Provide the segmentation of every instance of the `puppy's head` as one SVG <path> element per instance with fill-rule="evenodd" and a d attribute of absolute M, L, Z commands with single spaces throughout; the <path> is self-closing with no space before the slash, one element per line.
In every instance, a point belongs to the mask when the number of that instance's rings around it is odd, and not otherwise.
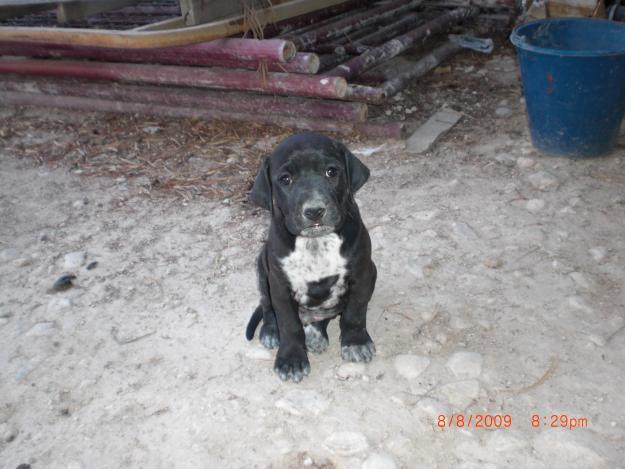
<path fill-rule="evenodd" d="M 338 230 L 343 224 L 347 205 L 353 201 L 353 196 L 367 180 L 369 176 L 369 169 L 361 162 L 342 144 L 322 135 L 314 133 L 300 133 L 287 138 L 264 161 L 250 193 L 250 201 L 271 211 L 274 216 L 283 218 L 287 229 L 292 235 L 309 237 L 320 236 Z"/>

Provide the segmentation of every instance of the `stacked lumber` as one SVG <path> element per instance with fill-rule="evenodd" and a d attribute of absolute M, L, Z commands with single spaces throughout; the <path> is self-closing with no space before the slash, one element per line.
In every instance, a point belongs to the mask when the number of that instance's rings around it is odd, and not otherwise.
<path fill-rule="evenodd" d="M 264 122 L 311 130 L 347 132 L 357 131 L 394 138 L 400 138 L 402 125 L 396 122 L 367 122 L 368 105 L 381 103 L 461 49 L 458 45 L 445 40 L 445 34 L 450 28 L 476 18 L 481 12 L 476 6 L 422 4 L 423 0 L 390 0 L 374 3 L 339 0 L 293 0 L 273 3 L 272 11 L 257 11 L 257 21 L 272 17 L 259 32 L 265 39 L 221 37 L 243 32 L 243 19 L 238 17 L 195 26 L 154 31 L 144 28 L 116 31 L 63 28 L 0 27 L 0 102 L 22 105 L 54 106 L 85 110 L 155 114 L 166 116 L 193 116 L 198 118 Z M 424 46 L 426 54 L 414 67 L 373 85 L 367 72 L 415 46 Z"/>

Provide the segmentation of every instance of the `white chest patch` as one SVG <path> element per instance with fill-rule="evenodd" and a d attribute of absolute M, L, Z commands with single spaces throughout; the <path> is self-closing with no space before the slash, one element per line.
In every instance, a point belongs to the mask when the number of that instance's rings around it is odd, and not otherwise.
<path fill-rule="evenodd" d="M 307 295 L 309 282 L 318 282 L 326 277 L 338 276 L 337 282 L 331 287 L 329 297 L 315 308 L 327 309 L 335 307 L 346 290 L 345 279 L 347 271 L 345 258 L 341 256 L 340 251 L 342 240 L 335 232 L 327 235 L 318 237 L 296 237 L 295 248 L 291 254 L 281 260 L 282 267 L 291 285 L 295 300 L 301 305 L 305 306 L 309 299 Z"/>

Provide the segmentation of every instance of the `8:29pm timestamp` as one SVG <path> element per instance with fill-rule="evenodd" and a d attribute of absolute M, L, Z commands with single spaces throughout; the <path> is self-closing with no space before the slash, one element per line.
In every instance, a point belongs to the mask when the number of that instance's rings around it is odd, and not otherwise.
<path fill-rule="evenodd" d="M 531 424 L 532 428 L 559 428 L 572 430 L 579 428 L 588 428 L 589 420 L 584 417 L 572 417 L 565 414 L 555 414 L 547 415 L 533 414 L 531 418 Z"/>

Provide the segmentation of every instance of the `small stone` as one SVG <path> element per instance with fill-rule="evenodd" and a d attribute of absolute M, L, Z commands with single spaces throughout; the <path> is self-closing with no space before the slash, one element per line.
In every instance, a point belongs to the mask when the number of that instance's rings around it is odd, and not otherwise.
<path fill-rule="evenodd" d="M 436 209 L 432 210 L 427 210 L 415 212 L 415 213 L 411 216 L 417 220 L 422 221 L 430 221 L 435 218 L 440 214 L 440 210 Z"/>
<path fill-rule="evenodd" d="M 458 469 L 498 469 L 500 468 L 496 464 L 484 462 L 479 462 L 467 461 L 458 466 Z"/>
<path fill-rule="evenodd" d="M 18 256 L 18 252 L 16 249 L 12 248 L 7 248 L 1 251 L 0 252 L 0 261 L 5 262 L 11 261 L 17 258 Z"/>
<path fill-rule="evenodd" d="M 350 456 L 365 451 L 369 446 L 367 439 L 362 433 L 345 431 L 343 432 L 337 432 L 333 433 L 324 440 L 324 446 L 333 453 L 344 456 Z"/>
<path fill-rule="evenodd" d="M 424 372 L 430 363 L 430 359 L 422 356 L 410 354 L 402 354 L 396 356 L 394 359 L 394 367 L 399 375 L 407 379 L 415 379 Z"/>
<path fill-rule="evenodd" d="M 13 265 L 18 268 L 22 268 L 32 264 L 33 263 L 33 259 L 29 258 L 18 258 L 13 261 Z"/>
<path fill-rule="evenodd" d="M 9 424 L 3 424 L 1 425 L 0 426 L 0 437 L 3 442 L 8 443 L 14 441 L 18 434 L 19 433 L 17 429 L 8 425 Z"/>
<path fill-rule="evenodd" d="M 602 246 L 599 246 L 589 249 L 589 252 L 593 258 L 596 262 L 601 262 L 606 258 L 607 254 L 607 248 Z"/>
<path fill-rule="evenodd" d="M 483 260 L 484 267 L 485 266 L 491 269 L 496 269 L 500 268 L 503 264 L 503 262 L 500 258 L 496 257 L 488 257 Z"/>
<path fill-rule="evenodd" d="M 464 352 L 455 352 L 448 360 L 446 364 L 447 368 L 449 368 L 456 377 L 461 378 L 476 378 L 480 375 L 482 370 L 483 358 L 479 353 L 462 351 Z"/>
<path fill-rule="evenodd" d="M 539 171 L 528 176 L 528 181 L 533 187 L 542 191 L 547 191 L 551 189 L 556 188 L 559 184 L 558 180 L 554 176 L 549 173 L 545 171 Z"/>
<path fill-rule="evenodd" d="M 590 440 L 586 442 L 584 436 L 575 434 L 570 431 L 555 431 L 547 429 L 543 431 L 538 435 L 534 439 L 532 446 L 539 456 L 546 461 L 553 461 L 557 460 L 560 467 L 591 468 L 596 468 L 605 467 L 605 460 L 591 448 L 594 446 Z"/>
<path fill-rule="evenodd" d="M 373 453 L 363 462 L 362 469 L 396 469 L 397 465 L 393 459 L 388 453 Z"/>
<path fill-rule="evenodd" d="M 357 378 L 363 376 L 365 372 L 365 364 L 363 363 L 348 362 L 343 364 L 339 366 L 336 372 L 337 378 L 341 380 L 345 380 Z"/>
<path fill-rule="evenodd" d="M 63 291 L 67 290 L 73 286 L 73 282 L 76 278 L 76 276 L 72 274 L 64 274 L 57 279 L 54 283 L 52 287 L 52 291 L 57 292 Z"/>
<path fill-rule="evenodd" d="M 75 251 L 77 252 L 72 252 L 65 255 L 63 265 L 64 269 L 70 271 L 77 269 L 83 265 L 86 259 L 86 253 L 82 251 Z"/>
<path fill-rule="evenodd" d="M 531 212 L 536 213 L 534 212 L 538 212 L 541 210 L 545 207 L 545 201 L 541 199 L 531 199 L 527 201 L 526 205 L 526 209 Z"/>
<path fill-rule="evenodd" d="M 581 297 L 577 296 L 573 296 L 568 298 L 568 305 L 573 308 L 588 314 L 590 314 L 594 311 L 592 307 L 587 304 Z"/>
<path fill-rule="evenodd" d="M 86 270 L 91 270 L 97 267 L 98 266 L 98 262 L 96 261 L 92 261 L 94 262 L 90 262 L 86 267 Z"/>
<path fill-rule="evenodd" d="M 455 238 L 460 241 L 464 240 L 465 241 L 471 241 L 475 240 L 479 238 L 477 234 L 473 228 L 469 224 L 459 221 L 461 222 L 452 222 L 451 226 L 452 226 L 453 233 Z"/>
<path fill-rule="evenodd" d="M 498 429 L 500 430 L 495 430 L 490 433 L 490 437 L 487 442 L 487 446 L 494 451 L 499 452 L 508 452 L 524 450 L 529 444 L 521 434 L 508 429 Z"/>
<path fill-rule="evenodd" d="M 588 337 L 589 341 L 593 343 L 599 347 L 603 347 L 606 343 L 606 339 L 603 337 L 599 335 L 593 334 L 589 334 Z"/>
<path fill-rule="evenodd" d="M 505 117 L 509 116 L 512 112 L 513 111 L 509 108 L 505 106 L 500 106 L 495 109 L 495 115 L 498 117 Z"/>
<path fill-rule="evenodd" d="M 440 390 L 441 395 L 452 405 L 457 407 L 463 409 L 470 405 L 479 396 L 480 388 L 478 381 L 473 379 L 471 380 L 460 381 L 447 384 L 441 387 Z"/>
<path fill-rule="evenodd" d="M 50 321 L 48 322 L 42 322 L 38 323 L 33 326 L 26 332 L 25 336 L 44 336 L 53 334 L 55 332 L 56 326 L 55 322 Z"/>
<path fill-rule="evenodd" d="M 275 402 L 275 406 L 280 409 L 282 409 L 294 415 L 301 416 L 309 414 L 318 415 L 329 407 L 329 402 L 318 393 L 312 390 L 304 390 L 296 389 L 287 392 L 284 396 Z"/>
<path fill-rule="evenodd" d="M 255 360 L 271 360 L 273 357 L 271 352 L 267 349 L 263 347 L 254 347 L 246 352 L 245 357 Z"/>
<path fill-rule="evenodd" d="M 591 285 L 588 279 L 580 272 L 573 272 L 568 275 L 573 279 L 573 280 L 577 286 L 583 289 L 587 290 L 591 289 Z"/>
<path fill-rule="evenodd" d="M 530 168 L 535 165 L 535 160 L 531 158 L 521 156 L 523 157 L 519 157 L 516 161 L 517 166 L 522 169 L 526 169 Z"/>
<path fill-rule="evenodd" d="M 431 417 L 436 417 L 439 415 L 448 415 L 451 413 L 451 409 L 446 405 L 439 401 L 435 399 L 427 397 L 422 399 L 418 402 L 416 407 L 420 410 L 426 414 Z"/>
<path fill-rule="evenodd" d="M 413 274 L 416 278 L 421 279 L 425 277 L 425 273 L 429 270 L 433 262 L 431 257 L 426 255 L 416 257 L 407 267 L 407 270 Z"/>
<path fill-rule="evenodd" d="M 48 304 L 46 309 L 48 313 L 60 313 L 67 310 L 71 309 L 72 305 L 72 301 L 68 298 L 53 298 Z"/>
<path fill-rule="evenodd" d="M 147 133 L 152 135 L 157 133 L 161 131 L 162 130 L 161 127 L 155 126 L 147 126 L 142 128 L 143 132 Z"/>

